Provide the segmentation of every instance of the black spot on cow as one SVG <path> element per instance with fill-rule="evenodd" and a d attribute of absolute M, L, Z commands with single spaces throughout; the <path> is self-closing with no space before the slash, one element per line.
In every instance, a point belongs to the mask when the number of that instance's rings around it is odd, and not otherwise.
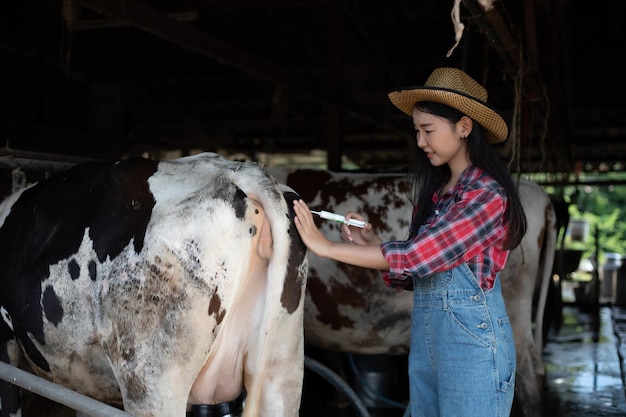
<path fill-rule="evenodd" d="M 59 300 L 54 290 L 51 286 L 46 286 L 43 296 L 42 303 L 45 316 L 47 320 L 56 326 L 60 323 L 63 317 L 63 309 Z"/>
<path fill-rule="evenodd" d="M 232 205 L 235 211 L 235 214 L 238 219 L 242 219 L 245 218 L 246 211 L 248 203 L 247 196 L 240 188 L 237 188 L 234 194 L 232 201 Z"/>
<path fill-rule="evenodd" d="M 225 315 L 225 311 L 221 307 L 221 299 L 216 290 L 213 294 L 209 303 L 208 314 L 210 315 L 214 315 L 216 320 L 217 324 L 221 323 Z"/>
<path fill-rule="evenodd" d="M 143 248 L 145 233 L 155 203 L 154 198 L 149 189 L 148 179 L 157 171 L 157 162 L 140 158 L 136 158 L 119 162 L 112 167 L 99 205 L 94 210 L 95 214 L 91 222 L 90 233 L 99 261 L 103 262 L 108 256 L 112 259 L 119 255 L 132 239 L 137 253 Z"/>
<path fill-rule="evenodd" d="M 68 271 L 71 279 L 74 280 L 78 279 L 80 275 L 80 267 L 76 260 L 73 257 L 68 263 Z"/>
<path fill-rule="evenodd" d="M 300 266 L 305 258 L 307 249 L 295 227 L 293 220 L 295 216 L 295 212 L 293 208 L 293 201 L 300 198 L 299 195 L 293 192 L 285 192 L 284 197 L 289 208 L 289 215 L 290 222 L 289 233 L 291 245 L 290 250 L 291 256 L 289 257 L 287 273 L 283 290 L 281 296 L 281 302 L 284 308 L 290 313 L 296 311 L 300 303 L 300 300 L 303 295 L 303 286 L 306 275 L 301 275 Z"/>
<path fill-rule="evenodd" d="M 48 178 L 23 191 L 13 205 L 0 230 L 0 274 L 4 283 L 21 283 L 9 297 L 4 297 L 4 292 L 0 291 L 0 302 L 19 325 L 15 326 L 15 336 L 23 342 L 25 352 L 39 368 L 49 372 L 49 366 L 32 341 L 32 337 L 44 345 L 43 326 L 43 314 L 53 323 L 59 323 L 63 312 L 53 290 L 44 295 L 45 312 L 41 304 L 41 282 L 48 278 L 50 266 L 71 258 L 77 253 L 85 236 L 85 231 L 89 230 L 98 259 L 103 262 L 107 257 L 114 258 L 133 240 L 136 252 L 143 247 L 144 235 L 155 202 L 147 181 L 157 169 L 157 162 L 141 158 L 116 162 L 109 161 L 96 161 L 78 165 L 64 173 Z M 72 278 L 77 277 L 75 267 L 70 264 L 68 268 Z M 90 279 L 96 279 L 95 263 L 90 269 Z"/>
<path fill-rule="evenodd" d="M 237 185 L 229 181 L 223 180 L 218 182 L 213 193 L 213 197 L 221 199 L 233 207 L 235 214 L 238 219 L 243 219 L 245 218 L 248 202 L 247 196 L 244 191 L 240 189 Z"/>
<path fill-rule="evenodd" d="M 94 260 L 90 260 L 88 264 L 88 268 L 89 276 L 92 281 L 95 281 L 97 277 L 97 265 L 95 261 Z"/>

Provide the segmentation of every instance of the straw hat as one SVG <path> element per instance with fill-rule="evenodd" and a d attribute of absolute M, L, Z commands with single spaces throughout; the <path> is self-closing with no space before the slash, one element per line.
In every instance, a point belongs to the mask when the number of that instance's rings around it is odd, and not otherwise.
<path fill-rule="evenodd" d="M 411 116 L 415 103 L 422 101 L 436 102 L 450 106 L 462 112 L 477 122 L 485 129 L 487 138 L 490 143 L 497 143 L 506 140 L 508 136 L 508 128 L 506 123 L 503 119 L 492 107 L 487 104 L 487 93 L 486 89 L 460 69 L 444 67 L 435 69 L 427 80 L 424 86 L 406 87 L 392 91 L 388 94 L 389 98 L 394 105 L 405 113 Z"/>

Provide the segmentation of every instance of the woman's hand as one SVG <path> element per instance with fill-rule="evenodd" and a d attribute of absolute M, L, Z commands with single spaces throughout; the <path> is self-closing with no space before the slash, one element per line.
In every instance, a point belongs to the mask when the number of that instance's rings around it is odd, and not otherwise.
<path fill-rule="evenodd" d="M 321 257 L 328 257 L 327 255 L 329 248 L 332 243 L 320 232 L 315 223 L 311 212 L 309 208 L 303 200 L 294 200 L 293 204 L 296 216 L 294 222 L 299 233 L 305 245 L 315 254 Z"/>
<path fill-rule="evenodd" d="M 389 270 L 389 265 L 382 252 L 379 244 L 380 240 L 371 230 L 371 225 L 367 224 L 365 229 L 357 228 L 350 233 L 358 242 L 364 242 L 359 245 L 355 245 L 348 243 L 334 243 L 325 238 L 315 224 L 309 208 L 302 200 L 294 200 L 293 205 L 296 216 L 294 222 L 299 233 L 304 243 L 312 253 L 318 256 L 333 259 L 337 261 L 356 266 L 380 270 Z M 353 218 L 363 220 L 358 214 L 352 213 Z M 347 232 L 343 229 L 349 227 L 344 225 L 342 228 L 342 236 Z"/>
<path fill-rule="evenodd" d="M 366 222 L 365 228 L 360 228 L 353 226 L 349 226 L 345 224 L 341 226 L 341 235 L 342 239 L 352 242 L 358 245 L 374 244 L 378 244 L 383 241 L 373 233 L 371 224 Z M 353 219 L 365 221 L 364 216 L 352 211 L 345 214 L 346 220 Z"/>

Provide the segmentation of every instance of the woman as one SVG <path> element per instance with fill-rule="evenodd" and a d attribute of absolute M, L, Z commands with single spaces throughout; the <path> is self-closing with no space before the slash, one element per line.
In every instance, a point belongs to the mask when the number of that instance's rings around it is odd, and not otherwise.
<path fill-rule="evenodd" d="M 491 144 L 507 140 L 508 128 L 501 116 L 487 104 L 487 91 L 464 72 L 455 68 L 437 68 L 423 86 L 404 88 L 391 92 L 388 97 L 396 107 L 412 117 L 419 151 L 414 174 L 414 211 L 408 240 L 383 242 L 373 232 L 369 222 L 364 229 L 342 226 L 342 236 L 348 243 L 331 242 L 319 231 L 306 204 L 302 200 L 294 201 L 297 229 L 306 245 L 314 254 L 348 264 L 381 270 L 388 286 L 414 290 L 409 371 L 411 416 L 491 416 L 508 416 L 512 407 L 515 372 L 515 350 L 512 331 L 501 293 L 499 274 L 504 266 L 510 250 L 519 244 L 526 230 L 526 219 L 514 181 Z M 364 220 L 360 214 L 350 212 L 344 217 Z"/>

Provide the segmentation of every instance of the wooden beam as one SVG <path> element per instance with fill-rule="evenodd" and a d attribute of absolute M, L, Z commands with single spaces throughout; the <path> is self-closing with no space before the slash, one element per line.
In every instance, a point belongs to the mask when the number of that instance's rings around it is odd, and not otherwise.
<path fill-rule="evenodd" d="M 295 7 L 312 5 L 316 5 L 329 2 L 329 0 L 179 0 L 175 2 L 166 2 L 162 5 L 164 10 L 173 11 L 192 11 L 199 12 L 215 10 L 223 10 L 246 9 L 273 7 Z"/>
<path fill-rule="evenodd" d="M 192 51 L 214 59 L 219 62 L 236 68 L 251 75 L 286 87 L 291 90 L 322 104 L 327 105 L 335 103 L 336 99 L 332 97 L 324 86 L 307 84 L 296 78 L 288 71 L 196 28 L 190 25 L 180 22 L 164 13 L 149 7 L 136 0 L 77 0 L 82 5 L 112 18 L 128 22 L 133 26 Z M 372 125 L 397 132 L 397 128 L 374 117 L 366 115 L 358 111 L 342 106 L 342 112 Z M 293 4 L 298 3 L 293 0 Z"/>
<path fill-rule="evenodd" d="M 510 67 L 510 69 L 515 71 L 524 64 L 520 59 L 520 50 L 521 46 L 509 30 L 510 22 L 506 21 L 501 13 L 497 10 L 498 2 L 494 2 L 493 8 L 486 10 L 480 3 L 475 0 L 463 0 L 463 3 L 473 16 L 480 17 L 474 21 L 486 37 L 491 46 L 500 54 L 502 58 Z"/>
<path fill-rule="evenodd" d="M 190 25 L 179 22 L 175 19 L 163 13 L 134 0 L 79 0 L 80 4 L 112 18 L 128 22 L 133 26 L 192 51 L 212 58 L 219 62 L 229 65 L 248 73 L 255 77 L 265 79 L 276 83 L 285 85 L 315 100 L 324 102 L 328 101 L 326 93 L 318 90 L 314 91 L 299 84 L 289 72 L 228 43 L 197 29 Z"/>
<path fill-rule="evenodd" d="M 463 4 L 467 7 L 475 18 L 474 21 L 487 38 L 492 46 L 499 54 L 505 64 L 506 69 L 514 79 L 518 74 L 522 74 L 522 97 L 533 99 L 531 105 L 537 111 L 526 108 L 521 108 L 530 114 L 547 115 L 548 121 L 544 135 L 551 134 L 553 139 L 552 143 L 563 143 L 567 135 L 558 123 L 555 123 L 555 118 L 548 97 L 542 97 L 544 86 L 535 57 L 529 58 L 521 41 L 515 37 L 512 31 L 513 25 L 505 12 L 501 0 L 493 3 L 493 8 L 487 10 L 476 0 L 463 0 Z M 534 42 L 534 37 L 530 36 L 529 41 Z M 533 49 L 530 54 L 535 54 L 537 49 Z M 532 8 L 528 7 L 525 12 L 530 12 Z M 526 134 L 532 136 L 532 130 Z M 529 24 L 534 28 L 534 21 Z M 519 141 L 525 138 L 518 138 Z"/>
<path fill-rule="evenodd" d="M 524 16 L 526 40 L 527 47 L 528 65 L 530 72 L 538 72 L 539 68 L 538 61 L 539 61 L 538 54 L 538 50 L 536 26 L 534 0 L 524 0 Z"/>
<path fill-rule="evenodd" d="M 328 90 L 332 92 L 334 100 L 325 106 L 326 114 L 326 137 L 327 155 L 327 168 L 334 171 L 340 171 L 343 152 L 341 131 L 342 121 L 342 115 L 340 94 L 342 74 L 341 33 L 342 22 L 340 10 L 341 0 L 327 3 L 327 11 L 326 16 L 328 24 L 327 37 L 327 43 L 328 61 L 327 70 Z"/>

